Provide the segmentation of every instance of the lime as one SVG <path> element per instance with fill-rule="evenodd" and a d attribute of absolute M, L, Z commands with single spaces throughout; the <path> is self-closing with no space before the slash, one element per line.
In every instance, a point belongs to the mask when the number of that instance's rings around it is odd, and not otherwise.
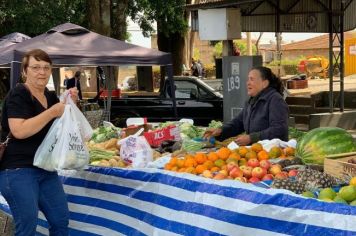
<path fill-rule="evenodd" d="M 331 188 L 325 188 L 321 190 L 318 197 L 319 199 L 326 198 L 330 199 L 334 199 L 336 195 L 336 192 Z"/>
<path fill-rule="evenodd" d="M 302 193 L 302 196 L 310 198 L 315 198 L 315 194 L 314 196 L 313 192 L 309 191 L 306 191 Z"/>
<path fill-rule="evenodd" d="M 349 186 L 345 186 L 341 188 L 338 195 L 346 201 L 348 202 L 352 202 L 352 201 L 356 200 L 356 187 L 351 185 Z"/>
<path fill-rule="evenodd" d="M 328 198 L 319 198 L 319 200 L 321 200 L 325 202 L 334 202 L 332 199 Z"/>
<path fill-rule="evenodd" d="M 354 206 L 356 206 L 356 200 L 352 201 L 349 205 Z"/>
<path fill-rule="evenodd" d="M 335 202 L 340 203 L 347 204 L 347 203 L 344 199 L 337 195 L 333 200 Z"/>

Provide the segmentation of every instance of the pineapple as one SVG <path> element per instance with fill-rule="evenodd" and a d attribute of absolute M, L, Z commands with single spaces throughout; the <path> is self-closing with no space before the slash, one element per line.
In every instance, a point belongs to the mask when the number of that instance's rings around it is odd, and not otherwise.
<path fill-rule="evenodd" d="M 305 185 L 304 183 L 289 179 L 275 179 L 272 184 L 271 186 L 272 188 L 283 189 L 289 190 L 295 193 L 300 194 L 305 191 Z"/>
<path fill-rule="evenodd" d="M 301 171 L 299 171 L 295 179 L 299 182 L 304 183 L 307 190 L 314 190 L 320 188 L 324 188 L 331 187 L 337 184 L 337 180 L 333 177 L 325 173 L 315 170 L 307 168 L 305 170 Z"/>

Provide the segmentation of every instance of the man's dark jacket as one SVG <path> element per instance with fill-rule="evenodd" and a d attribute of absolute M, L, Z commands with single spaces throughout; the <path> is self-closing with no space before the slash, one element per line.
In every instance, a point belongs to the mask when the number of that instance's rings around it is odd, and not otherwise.
<path fill-rule="evenodd" d="M 248 100 L 245 105 L 242 111 L 233 119 L 222 127 L 222 134 L 218 138 L 221 140 L 238 135 L 244 132 L 250 135 L 252 143 L 261 140 L 278 138 L 285 141 L 288 141 L 288 123 L 289 111 L 288 106 L 281 95 L 273 88 L 268 87 L 257 96 Z"/>
<path fill-rule="evenodd" d="M 69 79 L 68 78 L 66 85 L 66 89 L 68 89 L 72 88 L 76 86 L 78 91 L 78 96 L 80 100 L 82 100 L 82 96 L 81 87 L 79 79 L 77 79 L 74 77 Z"/>

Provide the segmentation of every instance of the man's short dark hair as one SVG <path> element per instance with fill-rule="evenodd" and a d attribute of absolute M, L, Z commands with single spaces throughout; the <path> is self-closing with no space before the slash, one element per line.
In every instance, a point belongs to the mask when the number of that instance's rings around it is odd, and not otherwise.
<path fill-rule="evenodd" d="M 76 71 L 75 73 L 75 77 L 80 77 L 81 73 L 80 71 Z"/>

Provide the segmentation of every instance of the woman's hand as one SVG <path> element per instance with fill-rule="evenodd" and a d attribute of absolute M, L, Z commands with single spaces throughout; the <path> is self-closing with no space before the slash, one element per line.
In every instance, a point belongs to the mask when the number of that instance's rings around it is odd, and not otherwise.
<path fill-rule="evenodd" d="M 72 100 L 76 103 L 78 100 L 79 99 L 78 94 L 78 89 L 75 87 L 69 89 L 69 93 L 71 97 Z"/>
<path fill-rule="evenodd" d="M 235 142 L 240 146 L 246 146 L 250 144 L 251 143 L 251 139 L 249 135 L 240 135 L 236 138 Z"/>
<path fill-rule="evenodd" d="M 205 132 L 203 136 L 203 138 L 206 138 L 207 139 L 211 137 L 215 137 L 221 135 L 222 131 L 222 129 L 220 128 L 208 128 Z"/>
<path fill-rule="evenodd" d="M 55 118 L 60 117 L 64 112 L 65 104 L 61 103 L 63 102 L 59 102 L 57 103 L 50 108 L 51 113 L 54 119 Z"/>

